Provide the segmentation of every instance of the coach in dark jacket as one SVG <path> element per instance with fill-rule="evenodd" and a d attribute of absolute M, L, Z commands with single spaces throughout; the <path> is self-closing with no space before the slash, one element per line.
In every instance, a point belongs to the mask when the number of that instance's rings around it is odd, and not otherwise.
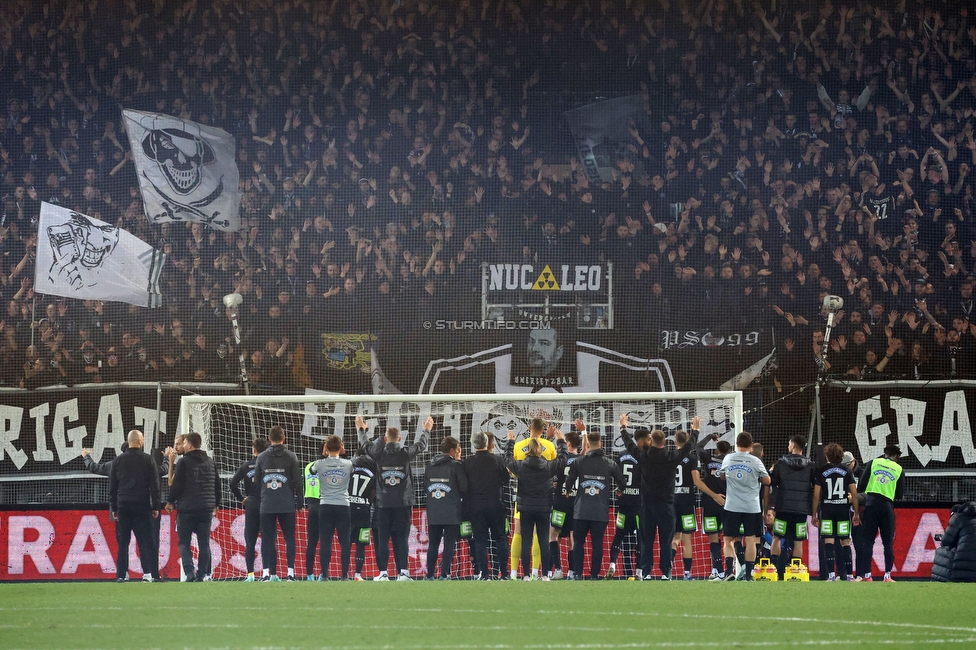
<path fill-rule="evenodd" d="M 177 529 L 180 556 L 187 582 L 210 580 L 211 569 L 210 529 L 222 496 L 221 481 L 214 462 L 201 448 L 202 442 L 200 433 L 192 432 L 185 437 L 183 459 L 177 464 L 166 507 L 167 512 L 173 512 L 174 506 L 178 510 Z M 198 549 L 198 569 L 194 571 L 191 543 L 191 537 L 196 534 Z"/>
<path fill-rule="evenodd" d="M 550 427 L 556 439 L 557 455 L 556 460 L 546 461 L 543 457 L 544 447 L 535 439 L 529 439 L 525 460 L 514 460 L 515 436 L 513 431 L 509 430 L 506 455 L 506 464 L 510 471 L 516 474 L 518 481 L 517 499 L 521 522 L 521 530 L 531 541 L 533 528 L 538 539 L 543 541 L 540 545 L 542 567 L 548 567 L 550 563 L 549 546 L 543 542 L 549 539 L 550 519 L 552 510 L 554 479 L 561 474 L 566 463 L 568 452 L 562 432 Z M 524 578 L 531 579 L 531 565 L 532 543 L 522 544 L 522 565 Z"/>
<path fill-rule="evenodd" d="M 445 543 L 441 561 L 441 579 L 448 579 L 451 575 L 456 544 L 459 537 L 461 520 L 462 495 L 468 488 L 467 478 L 460 460 L 460 441 L 448 435 L 441 443 L 441 453 L 434 457 L 427 467 L 425 477 L 428 533 L 427 578 L 435 579 L 438 552 L 442 537 Z"/>
<path fill-rule="evenodd" d="M 671 579 L 673 556 L 670 542 L 674 536 L 675 528 L 674 496 L 676 469 L 679 463 L 695 450 L 695 441 L 688 436 L 677 449 L 666 449 L 666 436 L 663 430 L 658 429 L 651 432 L 649 446 L 643 447 L 636 444 L 627 429 L 629 415 L 621 414 L 619 422 L 621 435 L 627 451 L 638 460 L 641 477 L 641 515 L 640 519 L 641 547 L 641 568 L 644 579 L 650 579 L 653 563 L 653 548 L 656 535 L 659 540 L 659 564 L 663 579 Z M 696 415 L 692 420 L 692 430 L 697 431 L 701 422 Z M 688 435 L 678 431 L 681 436 Z"/>
<path fill-rule="evenodd" d="M 151 456 L 143 452 L 144 437 L 141 431 L 131 430 L 127 437 L 128 448 L 112 463 L 109 476 L 110 517 L 117 522 L 118 555 L 117 560 L 117 582 L 128 581 L 129 544 L 133 532 L 135 534 L 145 581 L 152 581 L 154 575 L 158 575 L 158 557 L 155 543 L 152 538 L 152 518 L 159 518 L 160 502 L 160 489 L 158 469 Z"/>
<path fill-rule="evenodd" d="M 971 501 L 953 507 L 949 524 L 942 538 L 941 546 L 936 550 L 932 574 L 934 580 L 945 582 L 976 582 L 976 502 Z"/>
<path fill-rule="evenodd" d="M 485 579 L 497 579 L 500 571 L 507 571 L 509 563 L 509 547 L 506 529 L 506 509 L 502 499 L 505 487 L 509 484 L 509 474 L 502 460 L 493 453 L 494 434 L 476 431 L 471 438 L 475 453 L 464 461 L 463 465 L 468 481 L 468 490 L 463 496 L 465 508 L 471 518 L 475 558 L 475 573 Z M 495 541 L 497 567 L 489 568 L 488 546 L 490 538 Z"/>

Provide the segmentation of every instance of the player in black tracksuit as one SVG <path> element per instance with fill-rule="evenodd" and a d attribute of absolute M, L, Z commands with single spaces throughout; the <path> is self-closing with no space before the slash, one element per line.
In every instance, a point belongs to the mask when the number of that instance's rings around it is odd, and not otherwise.
<path fill-rule="evenodd" d="M 573 512 L 576 498 L 567 495 L 565 480 L 568 475 L 570 466 L 581 458 L 579 451 L 581 443 L 581 438 L 578 431 L 570 431 L 566 435 L 567 456 L 561 473 L 556 476 L 553 487 L 553 500 L 549 547 L 549 566 L 542 568 L 548 571 L 553 579 L 563 579 L 563 574 L 561 564 L 561 553 L 559 540 L 565 538 L 569 540 L 569 558 L 573 550 Z M 578 419 L 577 426 L 579 431 L 585 431 L 585 427 Z"/>
<path fill-rule="evenodd" d="M 641 542 L 643 546 L 641 556 L 643 579 L 650 580 L 653 563 L 653 547 L 655 536 L 659 536 L 660 566 L 663 580 L 671 580 L 672 549 L 671 544 L 674 534 L 675 516 L 674 512 L 675 476 L 677 465 L 693 451 L 691 440 L 686 441 L 681 448 L 670 450 L 665 449 L 666 437 L 662 430 L 652 431 L 649 446 L 642 448 L 636 444 L 627 429 L 628 422 L 627 414 L 622 414 L 619 421 L 622 439 L 628 452 L 638 458 L 641 474 Z M 698 428 L 698 420 L 695 416 L 692 424 L 693 428 Z"/>
<path fill-rule="evenodd" d="M 365 550 L 370 541 L 372 524 L 372 511 L 375 500 L 377 477 L 377 467 L 375 462 L 367 453 L 365 447 L 360 447 L 353 459 L 353 472 L 349 489 L 351 533 L 351 542 L 355 543 L 355 559 L 356 565 L 354 581 L 362 581 L 361 573 L 365 562 Z"/>
<path fill-rule="evenodd" d="M 536 441 L 530 440 L 526 458 L 520 461 L 514 459 L 515 437 L 511 429 L 508 433 L 508 441 L 505 461 L 507 466 L 516 476 L 518 480 L 517 500 L 521 521 L 521 528 L 527 539 L 531 539 L 534 529 L 538 540 L 548 540 L 553 500 L 553 483 L 555 478 L 561 474 L 567 457 L 567 448 L 561 431 L 555 430 L 557 458 L 549 462 L 542 458 L 543 448 Z M 523 545 L 521 559 L 524 578 L 531 579 L 531 544 L 527 543 Z M 549 546 L 540 545 L 542 568 L 549 565 Z"/>
<path fill-rule="evenodd" d="M 616 573 L 616 563 L 624 538 L 631 534 L 636 536 L 635 552 L 624 554 L 624 576 L 635 576 L 634 567 L 636 555 L 637 577 L 641 575 L 641 560 L 640 535 L 638 523 L 641 504 L 639 482 L 639 462 L 635 456 L 629 453 L 625 453 L 616 460 L 624 478 L 624 483 L 617 501 L 616 518 L 616 527 L 610 550 L 610 564 L 605 579 L 613 578 Z M 644 438 L 649 438 L 649 432 L 637 439 L 639 445 Z"/>
<path fill-rule="evenodd" d="M 619 490 L 625 483 L 621 469 L 604 454 L 600 432 L 595 431 L 586 435 L 587 450 L 583 458 L 573 463 L 565 484 L 575 490 L 574 519 L 574 549 L 571 564 L 575 579 L 582 579 L 583 553 L 587 532 L 591 537 L 591 550 L 592 554 L 590 575 L 591 579 L 599 579 L 603 556 L 603 541 L 609 518 L 609 505 L 613 482 Z"/>
<path fill-rule="evenodd" d="M 252 458 L 244 462 L 238 469 L 230 480 L 230 490 L 245 510 L 245 558 L 247 574 L 247 581 L 254 581 L 254 567 L 256 552 L 256 543 L 260 529 L 260 495 L 261 483 L 255 480 L 255 469 L 257 456 L 268 448 L 270 444 L 266 438 L 257 438 L 252 443 Z"/>
<path fill-rule="evenodd" d="M 411 462 L 416 456 L 427 448 L 428 436 L 433 426 L 432 417 L 426 419 L 413 444 L 405 446 L 400 443 L 400 430 L 393 427 L 388 428 L 384 437 L 371 444 L 367 434 L 368 427 L 362 417 L 357 417 L 356 424 L 359 431 L 360 446 L 368 447 L 370 456 L 376 461 L 380 479 L 377 485 L 377 507 L 376 514 L 378 534 L 376 557 L 380 573 L 375 580 L 381 581 L 388 580 L 389 547 L 392 539 L 395 560 L 399 574 L 396 580 L 411 580 L 407 564 L 408 558 L 408 541 L 412 520 L 412 507 L 415 503 Z"/>
<path fill-rule="evenodd" d="M 726 483 L 717 473 L 721 467 L 724 456 L 732 450 L 728 441 L 717 440 L 717 433 L 711 436 L 699 441 L 697 448 L 700 469 L 692 471 L 693 480 L 702 495 L 702 515 L 703 531 L 708 537 L 712 566 L 710 580 L 718 580 L 725 577 L 722 542 L 718 539 L 723 526 Z M 714 440 L 718 441 L 714 452 L 705 449 L 706 444 Z"/>
<path fill-rule="evenodd" d="M 695 447 L 692 452 L 679 463 L 675 471 L 675 499 L 674 503 L 675 519 L 675 533 L 672 542 L 673 557 L 677 559 L 678 549 L 681 548 L 683 563 L 683 580 L 692 580 L 691 572 L 693 563 L 692 533 L 697 531 L 696 505 L 694 475 L 698 468 L 698 455 Z M 692 429 L 691 434 L 691 440 L 696 441 L 699 436 L 699 431 Z M 678 445 L 680 432 L 675 437 L 675 444 Z"/>
<path fill-rule="evenodd" d="M 466 474 L 459 460 L 461 451 L 460 444 L 454 437 L 446 436 L 441 444 L 441 453 L 434 457 L 426 469 L 425 478 L 428 533 L 427 578 L 431 580 L 435 578 L 438 553 L 442 537 L 444 542 L 444 550 L 442 556 L 440 578 L 447 579 L 451 578 L 454 555 L 460 532 L 462 495 L 468 488 Z"/>
<path fill-rule="evenodd" d="M 296 549 L 295 536 L 296 512 L 301 507 L 304 491 L 302 466 L 296 455 L 285 446 L 285 433 L 283 428 L 276 425 L 269 430 L 270 447 L 257 457 L 255 468 L 255 478 L 260 484 L 260 513 L 262 545 L 262 563 L 270 581 L 279 581 L 277 574 L 277 530 L 280 525 L 285 542 L 288 576 L 288 580 L 295 580 L 294 570 Z"/>
<path fill-rule="evenodd" d="M 507 515 L 504 501 L 504 490 L 508 485 L 510 476 L 502 459 L 493 453 L 494 437 L 493 433 L 476 432 L 471 435 L 475 453 L 462 462 L 468 481 L 468 490 L 463 496 L 466 512 L 471 518 L 475 550 L 474 574 L 482 579 L 498 579 L 500 571 L 506 571 L 509 565 L 508 556 L 509 548 L 506 529 Z M 488 547 L 492 540 L 496 549 L 495 562 L 489 567 Z"/>

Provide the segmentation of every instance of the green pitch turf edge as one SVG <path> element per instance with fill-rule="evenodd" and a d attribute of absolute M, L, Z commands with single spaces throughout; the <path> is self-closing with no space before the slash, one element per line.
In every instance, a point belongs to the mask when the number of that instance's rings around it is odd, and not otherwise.
<path fill-rule="evenodd" d="M 60 583 L 0 584 L 0 648 L 291 648 L 419 650 L 485 648 L 683 648 L 847 646 L 880 647 L 976 647 L 976 586 L 916 582 L 860 584 L 811 582 L 798 584 L 679 582 L 417 582 L 407 583 L 284 583 Z"/>

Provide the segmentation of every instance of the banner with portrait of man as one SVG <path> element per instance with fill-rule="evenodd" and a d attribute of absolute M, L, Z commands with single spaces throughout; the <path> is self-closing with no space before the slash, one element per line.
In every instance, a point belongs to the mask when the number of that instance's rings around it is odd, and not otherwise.
<path fill-rule="evenodd" d="M 527 330 L 519 336 L 513 345 L 510 382 L 512 386 L 529 387 L 534 389 L 543 388 L 559 388 L 578 386 L 578 375 L 575 339 L 570 328 L 562 327 L 558 322 L 539 323 L 539 327 Z"/>

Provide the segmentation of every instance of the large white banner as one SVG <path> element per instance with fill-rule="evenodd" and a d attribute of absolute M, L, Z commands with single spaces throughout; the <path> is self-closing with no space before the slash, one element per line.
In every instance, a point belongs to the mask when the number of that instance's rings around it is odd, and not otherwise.
<path fill-rule="evenodd" d="M 236 150 L 235 138 L 222 130 L 162 114 L 123 110 L 147 216 L 154 223 L 180 221 L 201 222 L 216 230 L 235 231 L 240 229 L 239 206 L 240 202 L 239 175 L 235 160 Z"/>
<path fill-rule="evenodd" d="M 161 304 L 159 280 L 165 260 L 165 255 L 128 232 L 101 221 L 53 204 L 42 203 L 39 224 L 34 288 L 37 293 L 81 299 L 116 301 L 147 307 L 155 307 Z"/>

